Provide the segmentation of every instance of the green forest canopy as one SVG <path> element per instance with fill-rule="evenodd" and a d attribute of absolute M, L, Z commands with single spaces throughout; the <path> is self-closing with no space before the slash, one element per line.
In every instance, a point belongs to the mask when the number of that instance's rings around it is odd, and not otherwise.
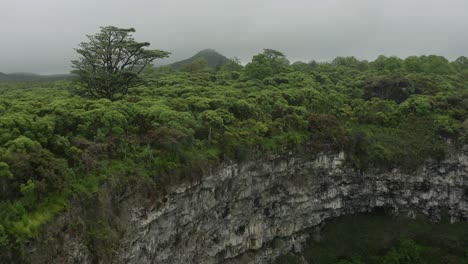
<path fill-rule="evenodd" d="M 130 90 L 129 94 L 119 101 L 97 100 L 84 97 L 78 84 L 69 80 L 34 83 L 4 83 L 0 85 L 0 229 L 0 247 L 2 252 L 18 248 L 24 239 L 37 236 L 41 226 L 66 207 L 72 197 L 92 194 L 98 191 L 100 184 L 110 177 L 123 183 L 151 179 L 160 190 L 171 184 L 190 179 L 205 166 L 226 159 L 242 160 L 259 153 L 286 151 L 305 144 L 313 151 L 345 151 L 350 165 L 361 171 L 371 168 L 389 169 L 396 167 L 410 170 L 428 158 L 442 159 L 450 141 L 454 147 L 465 145 L 468 139 L 468 58 L 462 57 L 452 62 L 440 56 L 413 56 L 405 59 L 381 56 L 370 62 L 357 60 L 353 57 L 338 57 L 330 63 L 304 62 L 290 63 L 282 53 L 272 50 L 265 50 L 244 67 L 233 59 L 217 69 L 206 67 L 195 71 L 181 72 L 163 68 L 144 71 L 144 84 Z"/>

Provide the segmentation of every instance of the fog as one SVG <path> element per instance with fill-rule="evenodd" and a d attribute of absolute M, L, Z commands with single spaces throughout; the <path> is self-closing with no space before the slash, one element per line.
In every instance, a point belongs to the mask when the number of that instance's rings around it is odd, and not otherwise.
<path fill-rule="evenodd" d="M 135 40 L 152 42 L 151 47 L 172 52 L 171 57 L 158 63 L 167 63 L 186 58 L 205 48 L 212 48 L 229 57 L 237 56 L 245 63 L 265 48 L 276 49 L 286 54 L 291 61 L 330 60 L 337 56 L 354 56 L 360 59 L 373 59 L 380 54 L 404 57 L 409 55 L 436 54 L 452 59 L 468 53 L 468 0 L 319 0 L 237 0 L 233 1 L 211 0 L 146 0 L 6 0 L 0 0 L 0 31 L 2 35 L 0 42 L 0 72 L 31 72 L 45 74 L 70 72 L 70 61 L 78 56 L 74 50 L 80 42 L 87 40 L 85 35 L 98 32 L 100 26 L 135 27 Z"/>

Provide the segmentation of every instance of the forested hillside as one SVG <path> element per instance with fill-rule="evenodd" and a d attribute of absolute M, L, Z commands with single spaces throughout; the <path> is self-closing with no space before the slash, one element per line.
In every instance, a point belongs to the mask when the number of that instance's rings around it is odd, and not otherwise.
<path fill-rule="evenodd" d="M 42 83 L 0 83 L 0 258 L 10 252 L 20 256 L 23 240 L 39 235 L 42 226 L 67 207 L 71 199 L 96 193 L 102 183 L 111 178 L 123 185 L 150 180 L 163 192 L 168 185 L 191 180 L 202 168 L 223 160 L 246 160 L 253 154 L 286 152 L 300 145 L 306 145 L 315 151 L 344 150 L 348 163 L 363 172 L 369 167 L 378 167 L 384 170 L 398 167 L 404 170 L 412 170 L 427 159 L 442 159 L 448 148 L 456 148 L 468 143 L 468 59 L 462 57 L 452 62 L 440 56 L 413 56 L 405 59 L 381 56 L 371 62 L 357 60 L 353 57 L 338 57 L 329 63 L 303 62 L 290 63 L 282 53 L 272 50 L 265 50 L 244 67 L 232 59 L 217 69 L 207 67 L 202 70 L 185 72 L 160 70 L 147 70 L 144 74 L 144 84 L 132 89 L 122 100 L 115 101 L 87 98 L 82 88 L 71 80 Z"/>
<path fill-rule="evenodd" d="M 193 56 L 187 59 L 180 61 L 175 62 L 169 65 L 163 66 L 167 68 L 168 67 L 177 70 L 188 71 L 190 72 L 202 70 L 205 67 L 216 69 L 218 69 L 228 62 L 230 60 L 224 56 L 216 51 L 212 49 L 207 49 L 200 51 Z"/>

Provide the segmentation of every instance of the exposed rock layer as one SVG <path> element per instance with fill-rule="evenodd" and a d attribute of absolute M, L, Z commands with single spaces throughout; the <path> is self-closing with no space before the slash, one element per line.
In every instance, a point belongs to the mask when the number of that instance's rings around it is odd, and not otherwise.
<path fill-rule="evenodd" d="M 428 162 L 414 173 L 407 174 L 396 170 L 389 172 L 372 172 L 360 173 L 344 164 L 344 154 L 332 155 L 323 154 L 311 156 L 302 154 L 258 160 L 237 164 L 226 164 L 202 177 L 200 182 L 175 188 L 166 198 L 161 208 L 146 210 L 141 207 L 134 208 L 133 217 L 123 240 L 121 253 L 114 261 L 121 263 L 222 263 L 233 262 L 266 263 L 276 256 L 300 245 L 306 236 L 301 234 L 304 230 L 317 225 L 326 219 L 346 214 L 371 211 L 375 207 L 391 208 L 394 212 L 408 214 L 423 213 L 436 219 L 443 212 L 447 212 L 454 221 L 468 218 L 468 157 L 465 152 L 453 156 L 442 162 Z"/>
<path fill-rule="evenodd" d="M 207 172 L 196 182 L 175 187 L 165 196 L 147 203 L 139 194 L 123 197 L 119 194 L 108 194 L 101 197 L 93 210 L 75 209 L 59 217 L 53 226 L 48 227 L 45 233 L 48 237 L 56 237 L 48 243 L 32 244 L 28 256 L 31 263 L 92 263 L 91 252 L 79 234 L 72 235 L 67 231 L 62 234 L 60 230 L 69 230 L 70 220 L 83 213 L 99 214 L 112 220 L 123 233 L 119 251 L 110 259 L 96 261 L 120 263 L 268 263 L 277 256 L 292 250 L 298 250 L 307 237 L 306 231 L 327 219 L 347 214 L 372 211 L 376 207 L 385 207 L 396 213 L 412 215 L 422 213 L 436 219 L 443 213 L 448 213 L 453 221 L 468 219 L 468 150 L 452 155 L 442 162 L 428 162 L 412 173 L 405 173 L 398 170 L 386 171 L 370 170 L 364 173 L 354 170 L 345 163 L 343 154 L 313 154 L 301 153 L 257 159 L 249 162 L 221 164 Z M 50 252 L 45 257 L 42 251 Z"/>

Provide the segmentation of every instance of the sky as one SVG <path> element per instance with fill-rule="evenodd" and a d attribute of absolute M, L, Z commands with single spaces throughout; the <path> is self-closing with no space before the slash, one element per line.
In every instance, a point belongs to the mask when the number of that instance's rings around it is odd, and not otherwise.
<path fill-rule="evenodd" d="M 163 64 L 187 58 L 203 49 L 212 48 L 228 57 L 237 57 L 244 63 L 249 62 L 253 55 L 260 53 L 265 47 L 281 51 L 292 61 L 331 60 L 338 56 L 354 56 L 360 59 L 373 60 L 379 55 L 406 57 L 410 55 L 436 54 L 445 56 L 452 60 L 461 55 L 468 56 L 468 0 L 257 0 L 0 0 L 0 72 L 30 72 L 42 74 L 65 73 L 70 72 L 70 61 L 78 57 L 74 50 L 80 42 L 86 41 L 86 35 L 97 33 L 100 26 L 132 27 L 136 29 L 134 36 L 137 41 L 149 41 L 152 48 L 172 52 L 171 57 L 158 62 Z"/>

